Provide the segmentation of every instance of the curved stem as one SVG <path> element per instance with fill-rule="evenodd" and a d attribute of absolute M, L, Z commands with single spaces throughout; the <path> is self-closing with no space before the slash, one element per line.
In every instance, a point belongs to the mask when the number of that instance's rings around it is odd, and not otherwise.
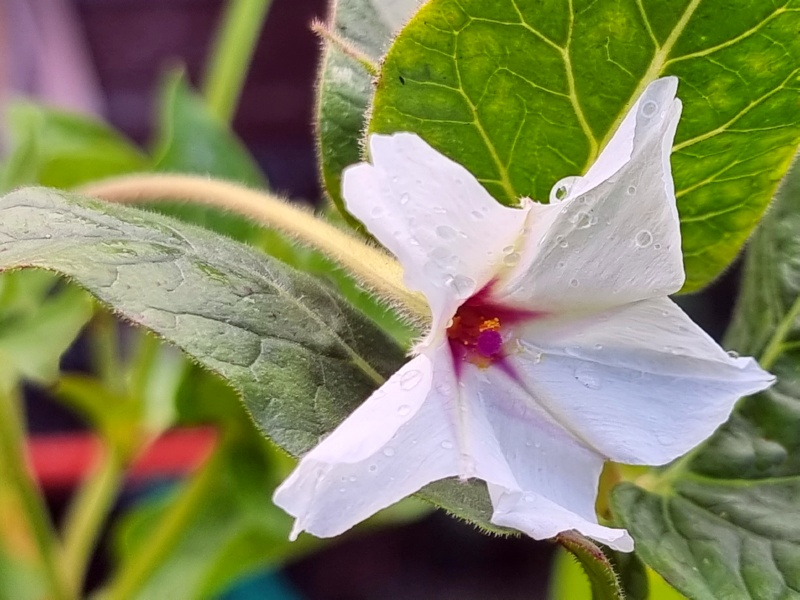
<path fill-rule="evenodd" d="M 423 297 L 405 287 L 402 278 L 402 269 L 399 263 L 382 251 L 297 208 L 273 196 L 235 184 L 199 176 L 183 175 L 132 175 L 89 184 L 80 189 L 82 193 L 118 203 L 141 203 L 180 199 L 196 204 L 207 205 L 248 217 L 270 228 L 278 229 L 302 243 L 310 246 L 342 265 L 363 284 L 381 297 L 396 303 L 398 308 L 416 320 L 425 321 L 430 319 L 429 307 Z"/>
<path fill-rule="evenodd" d="M 216 36 L 203 87 L 204 94 L 212 113 L 222 122 L 229 123 L 236 109 L 256 44 L 272 0 L 230 0 L 224 14 L 222 24 Z"/>
<path fill-rule="evenodd" d="M 128 562 L 113 580 L 106 592 L 101 596 L 105 600 L 126 600 L 134 597 L 141 586 L 145 584 L 149 576 L 156 570 L 184 533 L 207 498 L 215 480 L 214 476 L 219 467 L 219 450 L 206 463 L 200 472 L 195 475 L 182 492 L 176 502 L 172 503 L 169 510 L 165 512 L 142 552 Z"/>
<path fill-rule="evenodd" d="M 0 454 L 4 461 L 9 478 L 8 482 L 18 494 L 24 513 L 24 517 L 29 525 L 40 556 L 50 596 L 54 600 L 70 600 L 78 595 L 71 593 L 65 572 L 60 561 L 60 549 L 56 532 L 50 519 L 45 502 L 26 468 L 27 460 L 24 449 L 24 426 L 16 390 L 7 388 L 5 384 L 0 384 Z M 5 377 L 7 373 L 0 373 L 0 377 Z"/>
<path fill-rule="evenodd" d="M 63 530 L 64 558 L 65 571 L 69 576 L 76 594 L 80 593 L 91 556 L 110 510 L 114 502 L 123 479 L 123 463 L 116 451 L 107 447 L 102 461 L 96 468 L 92 476 L 83 484 L 70 505 Z"/>

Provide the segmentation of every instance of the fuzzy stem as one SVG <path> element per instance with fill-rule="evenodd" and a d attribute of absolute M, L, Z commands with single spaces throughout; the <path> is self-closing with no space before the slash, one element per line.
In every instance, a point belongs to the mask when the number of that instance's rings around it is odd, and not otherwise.
<path fill-rule="evenodd" d="M 312 247 L 340 264 L 380 297 L 390 300 L 414 320 L 425 322 L 430 320 L 429 308 L 423 297 L 405 287 L 402 278 L 402 268 L 398 262 L 383 252 L 315 217 L 309 212 L 297 208 L 271 195 L 231 183 L 199 176 L 181 175 L 133 175 L 92 183 L 80 189 L 81 193 L 121 204 L 153 202 L 180 199 L 195 204 L 206 205 L 248 217 L 268 227 L 282 231 L 302 243 Z"/>

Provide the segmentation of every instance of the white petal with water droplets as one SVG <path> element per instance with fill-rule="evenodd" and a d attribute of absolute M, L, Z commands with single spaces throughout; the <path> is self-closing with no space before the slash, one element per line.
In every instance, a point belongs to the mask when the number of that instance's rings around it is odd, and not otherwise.
<path fill-rule="evenodd" d="M 725 352 L 668 298 L 643 301 L 591 316 L 567 316 L 530 322 L 517 329 L 521 351 L 510 356 L 509 360 L 533 398 L 578 440 L 611 460 L 632 464 L 660 465 L 677 458 L 709 436 L 730 414 L 738 398 L 766 389 L 775 379 L 750 358 L 734 358 Z"/>
<path fill-rule="evenodd" d="M 422 355 L 413 359 L 395 374 L 322 442 L 303 457 L 295 470 L 275 492 L 274 502 L 296 518 L 292 537 L 304 530 L 322 538 L 337 535 L 380 510 L 417 491 L 427 483 L 457 474 L 460 468 L 457 452 L 451 449 L 457 446 L 453 425 L 451 400 L 444 391 L 456 389 L 453 370 L 434 366 L 427 356 Z"/>
<path fill-rule="evenodd" d="M 536 539 L 550 538 L 566 530 L 575 529 L 587 536 L 621 550 L 632 550 L 632 541 L 624 530 L 608 528 L 598 524 L 594 508 L 598 482 L 604 458 L 581 444 L 558 424 L 512 379 L 500 369 L 481 370 L 471 365 L 464 366 L 461 402 L 467 407 L 467 424 L 462 442 L 474 465 L 475 476 L 487 482 L 494 510 L 492 523 L 520 530 Z"/>
<path fill-rule="evenodd" d="M 549 205 L 533 204 L 529 218 L 530 227 L 517 268 L 507 277 L 497 297 L 512 304 L 537 310 L 581 310 L 620 305 L 639 300 L 667 295 L 680 289 L 684 280 L 679 223 L 669 162 L 670 153 L 681 109 L 680 101 L 675 98 L 676 79 L 667 77 L 651 84 L 623 122 L 618 132 L 585 177 L 570 178 L 564 201 Z M 656 107 L 645 115 L 644 107 Z"/>
<path fill-rule="evenodd" d="M 504 265 L 504 259 L 514 248 L 525 221 L 526 209 L 512 209 L 498 204 L 466 169 L 437 152 L 416 135 L 401 133 L 389 136 L 370 135 L 370 152 L 373 164 L 363 163 L 346 169 L 343 176 L 343 194 L 348 210 L 365 224 L 371 233 L 396 256 L 404 268 L 408 288 L 425 293 L 431 307 L 434 321 L 432 331 L 440 331 L 460 303 L 483 287 Z"/>

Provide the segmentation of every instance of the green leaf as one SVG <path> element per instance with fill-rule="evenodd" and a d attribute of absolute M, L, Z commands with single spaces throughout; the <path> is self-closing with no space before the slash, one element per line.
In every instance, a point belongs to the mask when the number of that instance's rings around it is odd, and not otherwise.
<path fill-rule="evenodd" d="M 158 129 L 153 154 L 156 169 L 161 171 L 206 174 L 260 188 L 266 187 L 266 180 L 257 164 L 241 141 L 235 136 L 228 126 L 214 117 L 203 99 L 191 89 L 182 70 L 176 70 L 167 74 L 161 85 Z"/>
<path fill-rule="evenodd" d="M 341 174 L 344 168 L 359 161 L 361 157 L 360 138 L 366 124 L 366 113 L 373 93 L 372 76 L 365 64 L 350 53 L 343 51 L 342 46 L 326 39 L 318 83 L 317 122 L 316 130 L 319 149 L 321 175 L 328 194 L 342 215 L 349 216 L 344 207 L 341 191 Z M 388 48 L 393 36 L 419 5 L 420 0 L 398 0 L 391 2 L 379 0 L 333 0 L 330 13 L 331 22 L 329 26 L 334 35 L 348 44 L 366 59 L 377 64 Z"/>
<path fill-rule="evenodd" d="M 38 184 L 63 188 L 70 188 L 94 180 L 149 168 L 149 160 L 139 149 L 117 132 L 104 123 L 89 117 L 49 108 L 28 102 L 16 102 L 9 107 L 6 114 L 11 140 L 11 150 L 0 180 L 0 189 L 6 190 L 23 185 Z"/>
<path fill-rule="evenodd" d="M 10 194 L 0 201 L 0 268 L 38 267 L 52 270 L 75 280 L 129 321 L 146 327 L 184 350 L 192 358 L 231 382 L 240 392 L 256 423 L 284 448 L 297 455 L 311 447 L 403 362 L 403 353 L 373 326 L 325 287 L 250 248 L 207 231 L 162 216 L 42 189 L 29 189 Z M 29 234 L 48 226 L 49 237 Z"/>
<path fill-rule="evenodd" d="M 39 383 L 52 383 L 59 373 L 59 362 L 62 355 L 74 341 L 93 313 L 93 305 L 89 296 L 77 288 L 64 286 L 45 298 L 42 293 L 50 290 L 54 283 L 53 278 L 29 273 L 14 273 L 5 275 L 3 289 L 16 288 L 14 294 L 30 291 L 30 297 L 23 304 L 8 295 L 5 302 L 0 299 L 0 361 L 11 367 L 18 375 Z"/>
<path fill-rule="evenodd" d="M 743 353 L 761 356 L 762 365 L 777 375 L 778 381 L 770 390 L 742 400 L 732 418 L 703 447 L 678 462 L 648 485 L 648 491 L 629 484 L 615 488 L 611 503 L 616 519 L 633 534 L 639 555 L 681 592 L 694 599 L 743 598 L 800 598 L 800 404 L 800 237 L 800 170 L 794 168 L 753 239 L 747 256 L 743 286 L 728 344 Z"/>
<path fill-rule="evenodd" d="M 584 173 L 614 132 L 629 107 L 649 82 L 662 75 L 678 75 L 684 108 L 672 160 L 682 228 L 687 277 L 685 291 L 700 288 L 717 276 L 734 258 L 762 214 L 800 141 L 800 114 L 797 101 L 800 84 L 800 0 L 758 2 L 749 0 L 506 0 L 430 0 L 401 32 L 384 61 L 374 100 L 370 130 L 377 132 L 413 131 L 471 171 L 500 202 L 512 205 L 523 195 L 546 202 L 551 186 L 562 177 Z"/>
<path fill-rule="evenodd" d="M 6 195 L 0 202 L 0 270 L 30 267 L 52 270 L 76 281 L 125 319 L 145 327 L 180 348 L 201 365 L 225 378 L 240 394 L 260 431 L 295 456 L 307 451 L 336 426 L 387 377 L 405 361 L 404 352 L 375 325 L 326 286 L 249 247 L 210 232 L 163 216 L 50 190 L 31 188 Z M 491 512 L 485 486 L 448 480 L 433 483 L 420 494 L 457 515 L 492 531 L 502 531 L 489 523 Z M 47 224 L 48 237 L 34 234 Z"/>

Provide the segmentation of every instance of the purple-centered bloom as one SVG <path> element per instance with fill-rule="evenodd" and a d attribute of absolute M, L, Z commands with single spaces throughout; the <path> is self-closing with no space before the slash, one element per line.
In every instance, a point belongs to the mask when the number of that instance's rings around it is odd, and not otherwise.
<path fill-rule="evenodd" d="M 634 543 L 625 530 L 598 525 L 594 507 L 603 461 L 659 466 L 677 458 L 709 436 L 728 417 L 737 399 L 768 387 L 775 380 L 751 358 L 729 356 L 666 296 L 681 289 L 684 279 L 679 226 L 669 157 L 681 109 L 675 78 L 663 78 L 649 85 L 586 175 L 557 182 L 546 205 L 524 199 L 518 209 L 498 204 L 470 173 L 410 133 L 370 137 L 371 163 L 360 163 L 345 170 L 343 188 L 347 207 L 402 263 L 407 287 L 423 293 L 431 307 L 432 329 L 414 349 L 414 357 L 306 456 L 275 494 L 275 502 L 296 518 L 293 536 L 303 530 L 324 537 L 336 535 L 431 482 L 448 477 L 484 479 L 494 508 L 492 522 L 543 540 L 572 529 L 619 550 L 631 551 Z"/>

